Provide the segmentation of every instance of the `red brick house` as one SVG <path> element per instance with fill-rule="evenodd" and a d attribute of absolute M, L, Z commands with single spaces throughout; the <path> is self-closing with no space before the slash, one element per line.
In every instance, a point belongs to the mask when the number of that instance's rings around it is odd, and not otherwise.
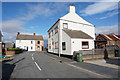
<path fill-rule="evenodd" d="M 109 34 L 100 34 L 96 37 L 95 44 L 95 48 L 103 48 L 107 46 L 108 45 L 117 45 L 120 49 L 120 35 L 117 35 L 113 33 Z"/>

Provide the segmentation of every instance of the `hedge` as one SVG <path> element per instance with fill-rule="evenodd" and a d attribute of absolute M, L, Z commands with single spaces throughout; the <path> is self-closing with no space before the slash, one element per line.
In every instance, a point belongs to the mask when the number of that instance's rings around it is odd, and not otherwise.
<path fill-rule="evenodd" d="M 23 49 L 19 48 L 7 48 L 7 51 L 21 51 Z"/>

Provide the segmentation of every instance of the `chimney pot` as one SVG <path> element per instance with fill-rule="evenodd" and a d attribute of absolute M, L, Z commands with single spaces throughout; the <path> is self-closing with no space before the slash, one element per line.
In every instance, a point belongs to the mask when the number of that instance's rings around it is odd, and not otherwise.
<path fill-rule="evenodd" d="M 35 37 L 35 32 L 33 34 Z"/>
<path fill-rule="evenodd" d="M 21 33 L 19 32 L 16 34 L 19 35 Z"/>
<path fill-rule="evenodd" d="M 116 35 L 113 33 L 111 33 L 111 35 Z"/>
<path fill-rule="evenodd" d="M 73 5 L 71 6 L 70 4 L 69 9 L 70 14 L 71 13 L 75 13 L 75 6 Z"/>

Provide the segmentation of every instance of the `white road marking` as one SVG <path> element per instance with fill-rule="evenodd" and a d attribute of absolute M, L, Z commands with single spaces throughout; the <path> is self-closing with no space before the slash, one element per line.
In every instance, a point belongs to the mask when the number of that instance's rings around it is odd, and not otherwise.
<path fill-rule="evenodd" d="M 38 69 L 41 71 L 41 69 L 36 62 L 34 62 Z M 31 54 L 33 55 L 31 55 L 33 60 L 34 60 L 33 54 L 35 53 Z"/>
<path fill-rule="evenodd" d="M 34 60 L 34 57 L 31 58 Z"/>
<path fill-rule="evenodd" d="M 35 63 L 36 65 L 39 70 L 41 71 L 41 69 L 35 61 Z"/>

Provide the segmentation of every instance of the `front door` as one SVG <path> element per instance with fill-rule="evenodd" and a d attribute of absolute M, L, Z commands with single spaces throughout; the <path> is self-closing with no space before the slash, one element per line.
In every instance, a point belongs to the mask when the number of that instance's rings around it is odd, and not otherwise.
<path fill-rule="evenodd" d="M 27 46 L 27 50 L 28 52 L 28 48 Z"/>
<path fill-rule="evenodd" d="M 42 47 L 42 52 L 43 50 L 43 45 Z"/>

